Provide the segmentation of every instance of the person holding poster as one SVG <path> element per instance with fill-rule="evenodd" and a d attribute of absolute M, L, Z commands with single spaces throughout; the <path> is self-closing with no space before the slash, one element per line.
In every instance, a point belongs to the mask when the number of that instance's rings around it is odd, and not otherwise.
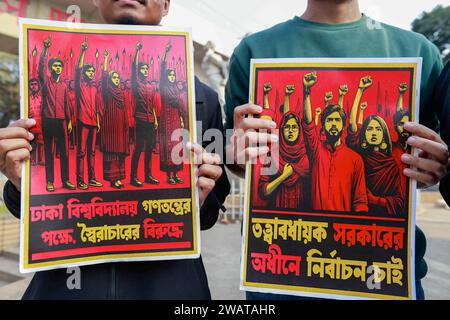
<path fill-rule="evenodd" d="M 250 130 L 270 130 L 276 127 L 275 123 L 261 119 L 247 117 L 246 115 L 259 115 L 263 111 L 261 107 L 249 103 L 250 60 L 258 58 L 291 58 L 314 57 L 320 58 L 359 57 L 423 57 L 420 118 L 421 124 L 408 122 L 404 124 L 404 129 L 414 136 L 405 141 L 411 147 L 417 147 L 425 151 L 418 156 L 402 155 L 403 164 L 416 168 L 406 168 L 401 172 L 407 177 L 416 180 L 420 187 L 428 187 L 437 183 L 445 175 L 448 158 L 448 148 L 436 132 L 432 130 L 437 128 L 437 116 L 429 100 L 434 86 L 442 69 L 442 60 L 438 49 L 421 35 L 393 27 L 373 20 L 361 13 L 357 0 L 336 1 L 332 0 L 308 0 L 308 6 L 303 14 L 266 30 L 256 33 L 244 38 L 235 50 L 230 60 L 230 74 L 227 86 L 225 112 L 227 117 L 225 128 L 235 130 L 227 149 L 227 155 L 234 157 L 227 163 L 234 162 L 228 167 L 242 177 L 246 161 L 266 154 L 270 151 L 266 143 L 276 141 L 271 133 L 261 133 L 257 135 L 246 133 Z M 416 232 L 416 275 L 417 297 L 423 299 L 424 295 L 420 281 L 427 273 L 427 267 L 424 257 L 426 246 L 425 234 L 417 227 Z M 274 297 L 269 294 L 250 293 L 247 298 L 267 298 Z M 237 151 L 236 147 L 249 139 L 250 148 Z"/>
<path fill-rule="evenodd" d="M 95 67 L 91 64 L 84 64 L 85 55 L 88 48 L 87 36 L 85 40 L 81 45 L 81 52 L 78 61 L 75 78 L 75 91 L 77 107 L 77 114 L 78 118 L 77 125 L 78 136 L 77 161 L 77 187 L 82 190 L 87 190 L 89 186 L 96 187 L 100 187 L 104 185 L 95 178 L 95 154 L 97 134 L 100 130 L 99 108 L 97 101 L 97 88 L 95 84 Z M 88 184 L 85 183 L 84 176 L 84 170 L 86 158 L 87 158 L 88 178 Z"/>
<path fill-rule="evenodd" d="M 106 49 L 104 53 L 104 59 L 102 77 L 102 96 L 104 109 L 102 115 L 101 147 L 103 152 L 104 168 L 105 180 L 109 180 L 112 187 L 116 189 L 122 189 L 124 186 L 121 180 L 125 179 L 125 159 L 129 152 L 129 130 L 128 113 L 126 108 L 124 91 L 120 86 L 120 74 L 116 71 L 108 71 L 109 51 Z"/>
<path fill-rule="evenodd" d="M 24 295 L 23 299 L 207 299 L 211 298 L 204 266 L 201 257 L 196 259 L 173 260 L 146 262 L 108 263 L 69 269 L 59 269 L 37 272 Z M 21 119 L 12 123 L 9 127 L 0 129 L 0 143 L 5 147 L 0 150 L 0 168 L 9 180 L 5 186 L 3 194 L 8 208 L 16 217 L 20 217 L 21 177 L 22 162 L 30 158 L 30 142 L 34 138 L 28 131 L 37 123 L 32 119 Z M 201 146 L 193 146 L 189 148 L 198 155 L 198 178 L 200 217 L 202 230 L 211 228 L 217 220 L 219 211 L 230 189 L 230 185 L 217 156 L 204 151 Z M 106 23 L 115 24 L 159 25 L 163 17 L 169 13 L 170 0 L 135 1 L 131 4 L 112 0 L 95 0 L 95 4 Z M 197 119 L 203 123 L 203 130 L 214 129 L 222 131 L 223 127 L 220 105 L 216 93 L 195 78 Z M 79 276 L 79 286 L 68 288 L 67 283 L 76 278 L 74 272 Z"/>

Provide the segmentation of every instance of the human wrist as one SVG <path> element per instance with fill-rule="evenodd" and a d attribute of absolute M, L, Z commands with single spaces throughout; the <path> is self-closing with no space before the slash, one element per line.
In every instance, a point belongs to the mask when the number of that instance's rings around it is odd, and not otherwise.
<path fill-rule="evenodd" d="M 309 87 L 305 86 L 303 90 L 304 94 L 306 95 L 310 95 L 311 91 L 311 87 Z"/>

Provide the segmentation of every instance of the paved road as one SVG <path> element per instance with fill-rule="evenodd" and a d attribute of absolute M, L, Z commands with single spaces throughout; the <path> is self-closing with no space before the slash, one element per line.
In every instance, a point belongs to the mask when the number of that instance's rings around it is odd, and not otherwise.
<path fill-rule="evenodd" d="M 241 230 L 241 223 L 227 225 L 218 223 L 210 230 L 202 232 L 202 254 L 205 266 L 208 276 L 209 284 L 213 300 L 217 299 L 244 300 L 245 296 L 244 292 L 239 290 L 240 268 Z"/>

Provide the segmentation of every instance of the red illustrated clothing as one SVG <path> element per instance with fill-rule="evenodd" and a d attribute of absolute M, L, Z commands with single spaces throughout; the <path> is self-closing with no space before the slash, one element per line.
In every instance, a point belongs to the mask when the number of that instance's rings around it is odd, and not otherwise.
<path fill-rule="evenodd" d="M 42 91 L 42 98 L 43 100 L 41 112 L 43 117 L 52 119 L 71 120 L 71 102 L 69 98 L 69 92 L 67 84 L 61 78 L 57 82 L 53 77 L 49 77 L 46 72 L 46 57 L 41 54 L 40 60 L 39 71 L 41 83 L 43 84 Z"/>
<path fill-rule="evenodd" d="M 289 178 L 279 185 L 272 195 L 266 196 L 264 191 L 270 183 L 281 175 L 284 166 L 279 166 L 278 171 L 275 175 L 269 176 L 261 175 L 258 184 L 259 194 L 262 199 L 268 199 L 270 205 L 276 208 L 289 208 L 293 209 L 302 208 L 304 209 L 309 207 L 309 204 L 305 201 L 306 197 L 304 188 L 305 188 L 306 177 L 308 176 L 309 170 L 309 160 L 305 153 L 305 156 L 300 159 L 296 166 L 293 165 L 294 172 Z M 263 172 L 264 168 L 261 166 L 259 171 Z"/>
<path fill-rule="evenodd" d="M 31 127 L 31 132 L 38 135 L 42 134 L 42 118 L 41 113 L 42 97 L 40 91 L 36 94 L 29 93 L 29 113 L 28 117 L 33 119 L 36 121 L 36 125 L 32 128 Z"/>
<path fill-rule="evenodd" d="M 360 129 L 357 133 L 349 131 L 347 137 L 348 146 L 355 150 L 363 157 L 365 168 L 367 188 L 371 193 L 368 198 L 370 211 L 376 214 L 387 214 L 392 215 L 404 213 L 405 201 L 405 195 L 401 186 L 400 171 L 396 162 L 392 156 L 380 151 L 376 151 L 364 150 L 359 147 L 359 134 L 362 134 Z"/>
<path fill-rule="evenodd" d="M 305 179 L 309 174 L 309 160 L 306 153 L 305 145 L 303 141 L 298 141 L 290 146 L 284 137 L 282 128 L 290 115 L 295 115 L 291 112 L 287 112 L 282 118 L 279 127 L 279 155 L 272 154 L 272 164 L 278 164 L 277 173 L 273 175 L 261 175 L 258 187 L 260 191 L 261 198 L 269 198 L 276 208 L 305 208 L 309 205 L 306 202 Z M 272 194 L 268 196 L 265 195 L 265 191 L 268 185 L 282 174 L 286 164 L 292 165 L 293 173 L 285 180 L 284 180 Z M 303 140 L 300 134 L 299 139 Z M 268 169 L 261 167 L 261 170 Z"/>
<path fill-rule="evenodd" d="M 86 81 L 82 73 L 83 68 L 77 68 L 76 74 L 75 87 L 76 98 L 77 106 L 78 120 L 85 125 L 92 126 L 97 126 L 97 119 L 98 107 L 96 102 L 97 90 L 94 81 Z"/>
<path fill-rule="evenodd" d="M 159 117 L 161 116 L 162 109 L 162 105 L 161 96 L 159 92 L 160 91 L 155 90 L 154 99 L 154 106 L 155 112 L 158 118 Z"/>
<path fill-rule="evenodd" d="M 100 130 L 101 140 L 101 148 L 104 153 L 122 154 L 125 155 L 129 154 L 129 131 L 127 110 L 126 109 L 123 89 L 116 87 L 111 83 L 107 72 L 103 72 L 102 77 L 102 90 L 104 110 L 101 112 L 102 116 L 102 130 Z"/>
<path fill-rule="evenodd" d="M 183 117 L 185 106 L 182 96 L 176 84 L 168 81 L 166 74 L 166 66 L 164 62 L 162 64 L 161 73 L 160 90 L 162 106 L 161 120 L 159 124 L 160 142 L 160 169 L 165 172 L 176 172 L 182 169 L 182 163 L 174 163 L 172 156 L 173 149 L 181 143 L 181 134 L 178 138 L 172 139 L 172 136 L 175 130 L 181 129 L 181 119 L 182 117 L 185 125 L 184 129 L 188 130 L 188 122 L 186 121 L 186 117 Z"/>
<path fill-rule="evenodd" d="M 368 212 L 368 204 L 364 168 L 364 163 L 360 155 L 349 148 L 343 143 L 333 151 L 329 144 L 322 142 L 313 121 L 309 125 L 302 121 L 303 131 L 310 161 L 312 164 L 311 172 L 312 192 L 312 208 L 316 210 L 341 211 L 352 212 Z"/>
<path fill-rule="evenodd" d="M 154 114 L 154 102 L 155 88 L 149 81 L 145 79 L 141 79 L 137 65 L 133 63 L 132 70 L 132 91 L 134 96 L 135 102 L 135 118 L 140 121 L 153 123 L 155 121 Z"/>
<path fill-rule="evenodd" d="M 408 167 L 406 164 L 401 161 L 401 155 L 408 152 L 407 148 L 406 151 L 401 144 L 398 141 L 393 143 L 393 147 L 392 154 L 396 162 L 400 172 L 400 183 L 402 192 L 406 195 L 407 193 L 407 178 L 403 173 L 404 169 Z"/>
<path fill-rule="evenodd" d="M 261 162 L 264 158 L 262 157 L 256 160 L 252 167 L 252 202 L 254 207 L 257 208 L 266 208 L 270 205 L 268 199 L 261 194 L 261 184 L 260 186 L 261 173 L 263 165 Z"/>
<path fill-rule="evenodd" d="M 163 172 L 175 172 L 181 170 L 182 165 L 173 161 L 172 156 L 172 151 L 181 141 L 181 136 L 177 139 L 172 139 L 172 136 L 175 130 L 181 129 L 181 115 L 182 101 L 179 96 L 177 85 L 168 85 L 168 86 L 161 88 L 162 96 L 162 103 L 163 109 L 159 125 L 160 141 L 160 167 Z"/>
<path fill-rule="evenodd" d="M 77 111 L 76 96 L 74 88 L 72 91 L 70 88 L 68 92 L 70 104 L 69 105 L 70 109 L 71 119 L 73 125 L 76 125 L 77 121 L 78 112 Z"/>
<path fill-rule="evenodd" d="M 134 117 L 135 111 L 135 102 L 133 94 L 131 89 L 124 88 L 124 93 L 125 105 L 127 112 L 128 122 L 128 126 L 131 127 L 135 127 L 135 121 Z"/>

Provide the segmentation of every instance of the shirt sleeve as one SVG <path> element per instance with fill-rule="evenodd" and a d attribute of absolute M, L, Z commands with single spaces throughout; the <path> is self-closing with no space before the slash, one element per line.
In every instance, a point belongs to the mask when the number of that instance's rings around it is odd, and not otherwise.
<path fill-rule="evenodd" d="M 241 43 L 235 50 L 230 60 L 230 69 L 229 76 L 225 91 L 225 114 L 226 116 L 225 129 L 232 129 L 234 125 L 233 120 L 234 109 L 238 106 L 245 104 L 249 102 L 249 96 L 248 98 L 249 88 L 250 62 L 251 56 L 250 50 L 244 39 Z"/>
<path fill-rule="evenodd" d="M 420 117 L 419 122 L 437 132 L 439 131 L 439 123 L 443 119 L 439 117 L 442 111 L 441 106 L 435 103 L 433 95 L 433 91 L 436 85 L 440 85 L 438 80 L 443 68 L 443 64 L 439 49 L 434 44 L 429 44 L 421 55 L 425 58 L 423 61 L 421 91 Z"/>
<path fill-rule="evenodd" d="M 20 219 L 20 215 L 21 205 L 20 201 L 21 199 L 21 194 L 9 180 L 8 180 L 5 185 L 3 191 L 3 199 L 5 204 L 8 209 L 16 218 Z"/>
<path fill-rule="evenodd" d="M 132 90 L 134 94 L 137 90 L 138 82 L 138 69 L 137 71 L 138 66 L 135 62 L 134 59 L 131 66 L 131 76 Z"/>
<path fill-rule="evenodd" d="M 360 126 L 358 126 L 358 130 L 357 132 L 353 132 L 353 131 L 348 129 L 347 131 L 347 135 L 346 142 L 348 147 L 354 150 L 357 150 L 358 147 L 359 133 L 361 130 Z"/>
<path fill-rule="evenodd" d="M 95 100 L 97 111 L 99 115 L 100 119 L 102 119 L 104 115 L 105 111 L 105 106 L 104 99 L 103 88 L 99 88 L 97 91 L 96 95 Z"/>
<path fill-rule="evenodd" d="M 75 111 L 76 106 L 72 104 L 72 99 L 71 99 L 68 87 L 66 85 L 64 93 L 65 105 L 65 112 L 66 120 L 68 121 L 72 121 Z"/>
<path fill-rule="evenodd" d="M 159 92 L 157 91 L 155 91 L 154 98 L 154 106 L 155 112 L 158 118 L 161 114 L 162 110 L 161 96 Z"/>
<path fill-rule="evenodd" d="M 445 143 L 450 147 L 450 119 L 448 116 L 450 113 L 450 63 L 447 64 L 444 70 L 441 74 L 436 84 L 431 100 L 431 104 L 436 108 L 440 122 L 440 130 L 441 136 Z"/>
<path fill-rule="evenodd" d="M 307 122 L 302 121 L 302 125 L 307 152 L 307 153 L 312 152 L 311 156 L 317 154 L 320 142 L 319 135 L 313 120 L 310 124 L 305 123 Z"/>
<path fill-rule="evenodd" d="M 440 120 L 440 130 L 441 136 L 445 143 L 450 147 L 450 120 L 448 116 L 450 112 L 450 63 L 447 64 L 438 81 L 436 85 L 433 93 L 432 102 L 436 107 L 438 111 L 438 115 Z M 447 174 L 440 182 L 439 189 L 442 196 L 448 205 L 450 205 L 450 174 Z M 447 167 L 447 171 L 449 171 L 450 167 Z"/>
<path fill-rule="evenodd" d="M 81 91 L 82 72 L 82 68 L 78 67 L 77 67 L 75 71 L 75 88 L 77 96 L 80 95 Z"/>
<path fill-rule="evenodd" d="M 215 186 L 209 194 L 200 210 L 201 226 L 201 230 L 206 230 L 212 227 L 217 221 L 219 214 L 219 210 L 226 211 L 226 209 L 223 204 L 230 191 L 230 184 L 223 164 L 220 164 L 223 172 L 220 178 L 216 181 Z M 201 88 L 201 85 L 196 86 L 196 90 L 205 90 L 206 100 L 205 110 L 207 110 L 207 118 L 203 125 L 205 130 L 210 129 L 217 129 L 221 132 L 224 131 L 223 126 L 221 106 L 220 105 L 217 94 L 210 89 L 208 90 Z M 220 150 L 215 151 L 220 152 L 224 155 L 224 149 Z M 204 142 L 203 147 L 205 148 L 208 143 Z M 225 145 L 222 142 L 222 147 Z"/>
<path fill-rule="evenodd" d="M 39 75 L 39 78 L 41 82 L 41 86 L 43 86 L 45 84 L 46 80 L 46 72 L 47 74 L 46 61 L 47 57 L 42 53 L 40 56 L 39 63 L 38 71 Z"/>
<path fill-rule="evenodd" d="M 300 160 L 300 166 L 297 168 L 298 167 L 294 168 L 299 170 L 295 173 L 297 173 L 299 177 L 304 178 L 309 176 L 310 172 L 310 164 L 308 156 L 305 154 Z"/>

